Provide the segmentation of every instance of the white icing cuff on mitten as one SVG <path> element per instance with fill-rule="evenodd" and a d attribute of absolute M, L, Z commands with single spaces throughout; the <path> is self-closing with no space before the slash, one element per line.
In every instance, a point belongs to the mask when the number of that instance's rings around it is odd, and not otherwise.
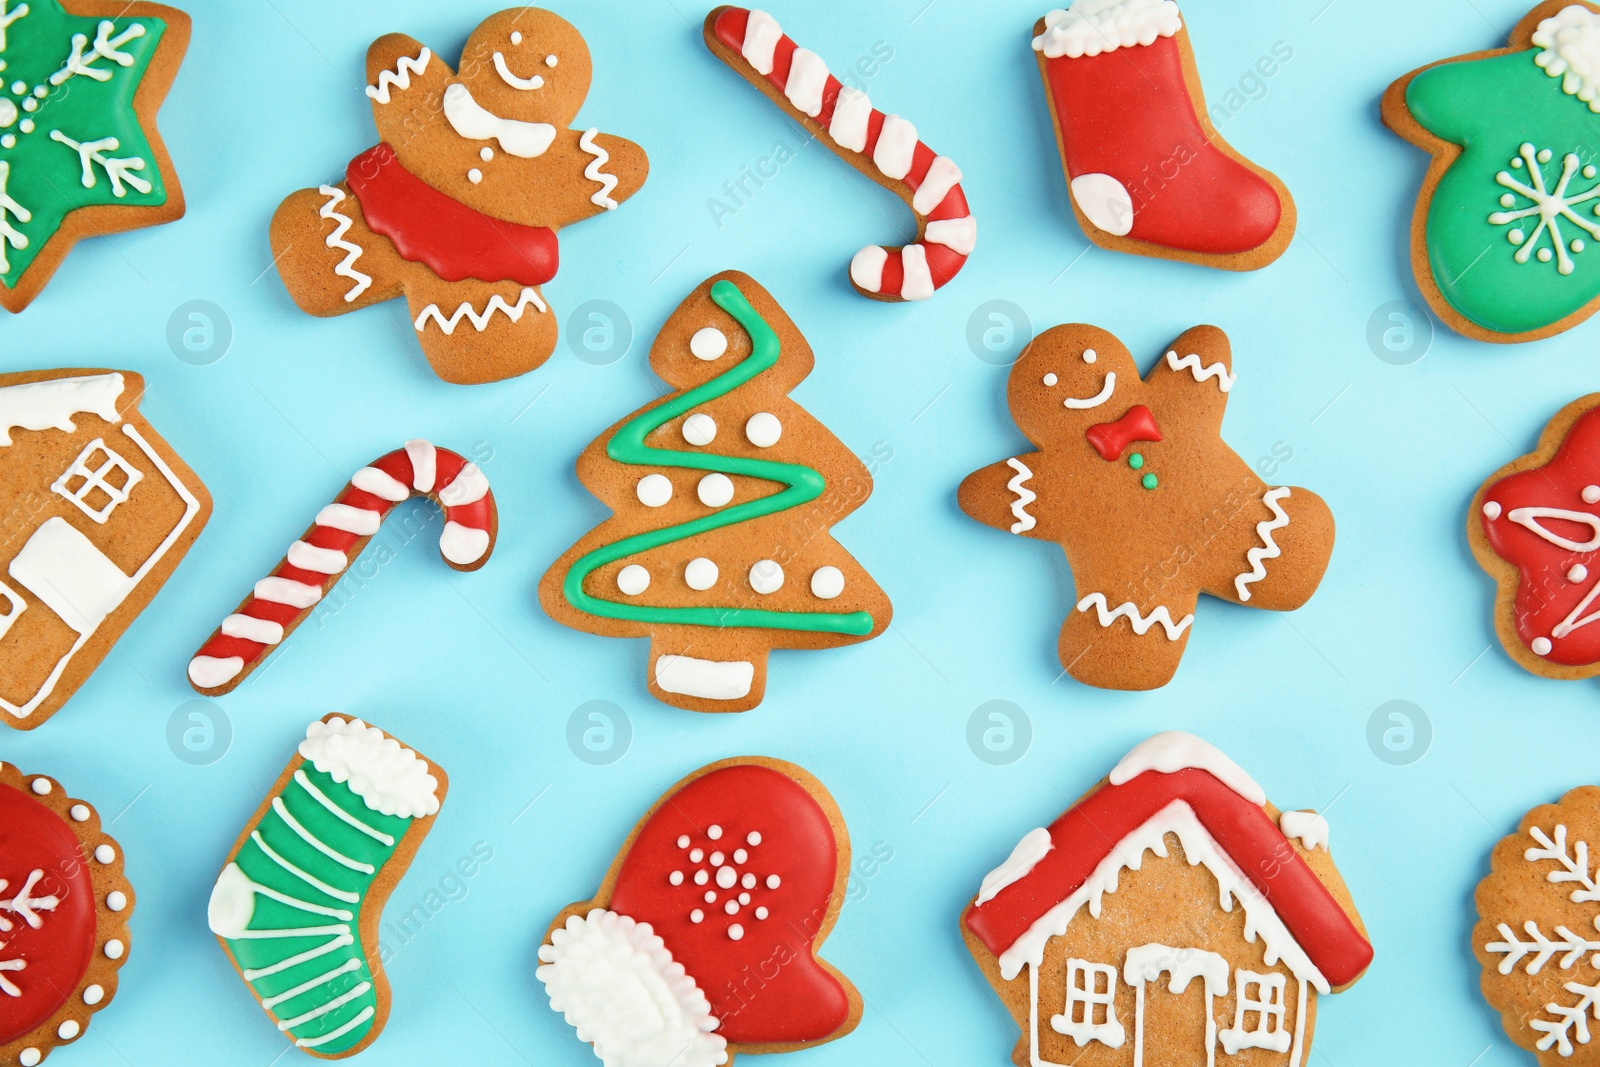
<path fill-rule="evenodd" d="M 416 818 L 435 814 L 439 810 L 438 779 L 429 772 L 429 765 L 414 752 L 359 719 L 311 722 L 298 749 L 300 755 L 360 796 L 369 808 L 386 815 Z"/>
<path fill-rule="evenodd" d="M 1560 77 L 1562 90 L 1587 104 L 1591 111 L 1600 112 L 1600 16 L 1584 6 L 1572 4 L 1539 24 L 1532 36 L 1532 43 L 1541 50 L 1534 60 L 1551 78 Z"/>
<path fill-rule="evenodd" d="M 1173 37 L 1182 27 L 1181 15 L 1175 0 L 1074 0 L 1067 8 L 1050 10 L 1045 17 L 1045 31 L 1033 39 L 1032 47 L 1049 58 L 1093 56 L 1120 48 L 1151 44 L 1159 37 Z"/>
<path fill-rule="evenodd" d="M 648 924 L 598 907 L 583 917 L 571 916 L 539 950 L 538 979 L 545 985 L 553 1010 L 562 1013 L 582 1041 L 593 1043 L 595 1054 L 608 1067 L 716 1067 L 729 1061 L 724 1038 L 712 1032 L 718 1025 L 705 995 Z"/>

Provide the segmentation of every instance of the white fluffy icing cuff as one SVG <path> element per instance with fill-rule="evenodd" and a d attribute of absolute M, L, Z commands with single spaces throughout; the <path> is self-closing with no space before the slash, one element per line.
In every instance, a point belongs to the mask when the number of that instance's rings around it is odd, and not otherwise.
<path fill-rule="evenodd" d="M 648 924 L 608 910 L 594 909 L 583 917 L 571 916 L 539 950 L 538 978 L 545 986 L 553 1009 L 562 1014 L 581 1040 L 593 1044 L 595 1055 L 608 1067 L 716 1067 L 728 1061 L 725 1039 L 713 1032 L 719 1021 L 712 1015 L 708 999 Z"/>
<path fill-rule="evenodd" d="M 1600 16 L 1583 6 L 1574 4 L 1539 23 L 1532 37 L 1532 43 L 1541 50 L 1534 60 L 1551 78 L 1560 77 L 1562 91 L 1584 102 L 1592 111 L 1600 113 Z"/>
<path fill-rule="evenodd" d="M 1174 36 L 1182 27 L 1180 11 L 1174 0 L 1074 0 L 1067 8 L 1050 10 L 1045 17 L 1045 31 L 1032 40 L 1032 47 L 1049 58 L 1094 56 L 1120 48 L 1152 44 L 1157 38 Z"/>
<path fill-rule="evenodd" d="M 438 781 L 429 771 L 429 765 L 410 749 L 358 719 L 345 720 L 337 717 L 311 723 L 298 749 L 300 755 L 337 782 L 346 784 L 373 810 L 386 815 L 413 818 L 432 815 L 439 811 Z"/>

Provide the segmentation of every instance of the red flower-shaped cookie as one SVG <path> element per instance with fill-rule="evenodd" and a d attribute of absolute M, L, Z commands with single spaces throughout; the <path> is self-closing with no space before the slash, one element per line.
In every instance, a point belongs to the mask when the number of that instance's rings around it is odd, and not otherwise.
<path fill-rule="evenodd" d="M 35 1067 L 56 1045 L 74 1041 L 82 1034 L 93 1014 L 112 1000 L 128 941 L 127 923 L 134 896 L 123 874 L 120 847 L 101 831 L 97 814 L 88 805 L 72 799 L 49 777 L 24 775 L 14 767 L 0 763 L 0 1063 Z"/>
<path fill-rule="evenodd" d="M 1536 451 L 1501 469 L 1480 488 L 1469 523 L 1469 537 L 1479 562 L 1499 584 L 1494 618 L 1501 641 L 1512 657 L 1531 672 L 1568 680 L 1600 675 L 1600 625 L 1600 575 L 1600 394 L 1592 394 L 1568 405 L 1547 425 Z"/>
<path fill-rule="evenodd" d="M 848 980 L 814 955 L 842 907 L 849 866 L 848 838 L 841 815 L 823 785 L 798 766 L 771 759 L 740 758 L 709 765 L 677 784 L 637 825 L 593 900 L 571 905 L 556 917 L 540 950 L 538 974 L 554 1007 L 605 1062 L 673 1063 L 675 1067 L 708 1067 L 729 1062 L 735 1052 L 784 1052 L 841 1037 L 859 1023 L 863 1001 Z"/>

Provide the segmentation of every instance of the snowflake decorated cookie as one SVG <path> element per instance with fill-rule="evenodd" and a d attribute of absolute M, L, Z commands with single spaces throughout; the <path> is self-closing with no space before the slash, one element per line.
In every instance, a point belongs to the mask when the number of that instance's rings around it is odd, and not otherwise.
<path fill-rule="evenodd" d="M 1478 886 L 1475 896 L 1479 920 L 1472 933 L 1472 950 L 1482 966 L 1481 990 L 1491 1006 L 1500 1013 L 1503 1028 L 1516 1044 L 1535 1053 L 1544 1067 L 1566 1064 L 1581 1067 L 1600 1065 L 1600 1042 L 1592 1041 L 1591 1022 L 1600 1015 L 1600 870 L 1595 869 L 1589 845 L 1600 845 L 1600 788 L 1585 785 L 1568 792 L 1558 803 L 1536 807 L 1522 819 L 1518 832 L 1502 839 L 1493 850 L 1490 872 Z"/>
<path fill-rule="evenodd" d="M 357 719 L 331 715 L 310 724 L 292 759 L 242 832 L 210 893 L 208 924 L 239 973 L 276 1026 L 295 1047 L 322 1058 L 352 1056 L 376 1040 L 387 1020 L 391 998 L 379 951 L 378 929 L 383 907 L 434 822 L 449 786 L 444 772 L 386 733 Z"/>
<path fill-rule="evenodd" d="M 969 474 L 959 490 L 959 506 L 976 520 L 1013 534 L 1059 543 L 1067 557 L 1078 592 L 1059 639 L 1059 658 L 1073 678 L 1106 689 L 1151 689 L 1171 679 L 1184 650 L 1200 593 L 1256 608 L 1292 611 L 1315 592 L 1328 563 L 1334 542 L 1334 520 L 1324 500 L 1305 488 L 1267 485 L 1219 436 L 1225 407 L 1236 382 L 1227 337 L 1216 327 L 1198 326 L 1181 335 L 1143 378 L 1127 349 L 1111 333 L 1075 323 L 1052 328 L 1030 342 L 1010 373 L 1008 392 L 1013 418 L 1037 448 Z"/>
<path fill-rule="evenodd" d="M 1562 680 L 1600 676 L 1600 625 L 1600 573 L 1600 394 L 1592 394 L 1567 405 L 1547 425 L 1534 452 L 1517 459 L 1492 475 L 1478 491 L 1468 518 L 1468 537 L 1479 564 L 1496 580 L 1495 628 L 1503 646 L 1520 665 L 1535 673 Z"/>
<path fill-rule="evenodd" d="M 26 775 L 13 766 L 0 763 L 0 1064 L 35 1067 L 57 1046 L 78 1040 L 96 1013 L 109 1005 L 117 990 L 118 974 L 130 946 L 128 923 L 134 908 L 134 894 L 124 874 L 121 847 L 101 829 L 99 816 L 89 804 L 69 797 L 58 782 L 46 776 Z"/>
<path fill-rule="evenodd" d="M 574 26 L 549 11 L 521 6 L 491 15 L 472 30 L 457 70 L 422 43 L 400 33 L 378 38 L 367 51 L 368 95 L 381 142 L 350 160 L 342 182 L 301 190 L 282 201 L 271 223 L 271 246 L 281 276 L 296 304 L 313 315 L 332 316 L 404 296 L 419 343 L 431 366 L 446 381 L 471 385 L 526 373 L 546 361 L 556 344 L 557 319 L 541 288 L 555 277 L 559 261 L 557 229 L 615 209 L 642 187 L 648 168 L 645 152 L 631 141 L 572 124 L 589 90 L 592 70 L 587 44 Z"/>
<path fill-rule="evenodd" d="M 1437 61 L 1395 81 L 1383 96 L 1382 119 L 1396 133 L 1432 154 L 1411 226 L 1412 264 L 1419 286 L 1434 311 L 1455 330 L 1475 339 L 1499 342 L 1529 341 L 1568 330 L 1600 309 L 1600 253 L 1592 248 L 1600 237 L 1600 163 L 1592 133 L 1600 116 L 1600 4 L 1551 0 L 1531 10 L 1513 29 L 1508 47 Z"/>
<path fill-rule="evenodd" d="M 1296 219 L 1294 203 L 1281 179 L 1245 158 L 1222 138 L 1210 121 L 1193 52 L 1179 7 L 1173 0 L 1074 0 L 1049 13 L 1034 26 L 1032 44 L 1043 80 L 1069 188 L 1069 202 L 1086 236 L 1102 248 L 1234 270 L 1254 270 L 1276 260 L 1291 243 Z M 1284 59 L 1276 46 L 1264 64 Z"/>
<path fill-rule="evenodd" d="M 555 561 L 540 583 L 540 602 L 554 619 L 574 628 L 608 636 L 650 638 L 649 692 L 666 703 L 698 711 L 743 711 L 757 706 L 764 695 L 768 656 L 774 648 L 823 649 L 868 640 L 886 630 L 892 613 L 887 596 L 828 530 L 867 499 L 873 482 L 864 463 L 787 394 L 810 372 L 814 357 L 803 336 L 769 293 L 745 274 L 725 271 L 701 284 L 670 317 L 650 350 L 651 365 L 675 390 L 613 426 L 578 458 L 577 475 L 615 513 Z"/>
<path fill-rule="evenodd" d="M 673 786 L 634 827 L 593 899 L 566 907 L 553 921 L 538 952 L 538 974 L 551 1003 L 607 1067 L 714 1067 L 732 1062 L 736 1054 L 792 1051 L 843 1037 L 859 1024 L 864 1002 L 849 980 L 816 955 L 843 906 L 850 865 L 849 839 L 842 816 L 826 788 L 805 770 L 780 760 L 745 756 L 705 766 Z"/>
<path fill-rule="evenodd" d="M 1268 802 L 1261 787 L 1224 754 L 1193 735 L 1169 730 L 1144 741 L 1052 824 L 1028 832 L 999 866 L 986 875 L 960 920 L 967 947 L 1023 1032 L 1011 1057 L 1016 1064 L 1106 1067 L 1146 1064 L 1249 1064 L 1253 1067 L 1302 1067 L 1310 1057 L 1318 996 L 1346 990 L 1360 978 L 1374 956 L 1354 903 L 1328 852 L 1326 820 L 1312 812 L 1281 812 Z"/>
<path fill-rule="evenodd" d="M 95 0 L 0 0 L 0 307 L 18 313 L 38 295 L 77 239 L 166 223 L 184 215 L 184 200 L 174 169 L 156 127 L 156 115 L 182 59 L 190 34 L 190 16 L 166 5 Z"/>

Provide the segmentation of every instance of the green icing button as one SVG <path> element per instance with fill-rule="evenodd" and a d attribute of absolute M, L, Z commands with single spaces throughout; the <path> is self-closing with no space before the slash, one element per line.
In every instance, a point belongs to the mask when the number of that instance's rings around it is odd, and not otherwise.
<path fill-rule="evenodd" d="M 1144 458 L 1141 454 L 1136 452 L 1129 456 L 1128 461 L 1130 468 L 1137 470 L 1143 467 L 1144 463 Z"/>
<path fill-rule="evenodd" d="M 1154 473 L 1146 473 L 1141 480 L 1141 484 L 1148 490 L 1153 490 L 1159 485 L 1157 477 Z"/>

